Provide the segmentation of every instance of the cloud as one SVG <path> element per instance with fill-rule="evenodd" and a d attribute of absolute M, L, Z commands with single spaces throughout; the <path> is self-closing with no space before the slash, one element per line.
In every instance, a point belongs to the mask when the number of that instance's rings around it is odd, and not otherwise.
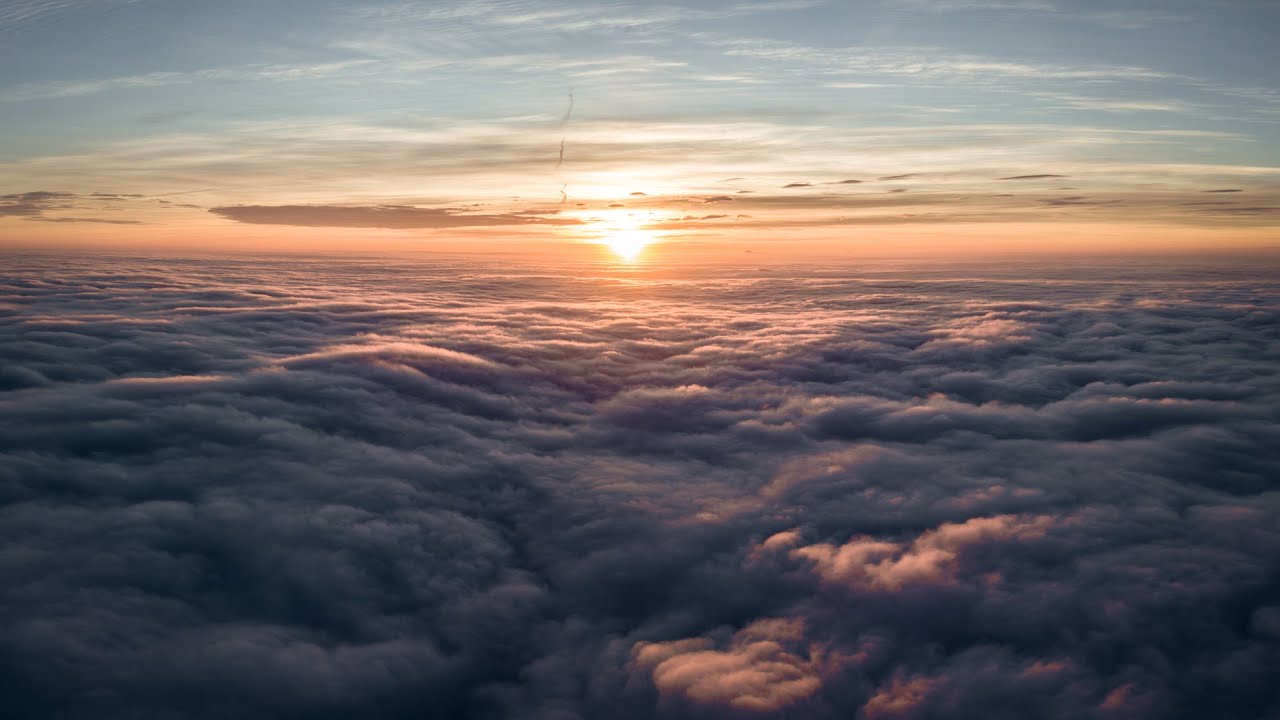
<path fill-rule="evenodd" d="M 1252 215 L 1265 215 L 1280 212 L 1280 206 L 1249 206 L 1247 207 L 1230 207 L 1208 208 L 1201 209 L 1199 212 L 1207 214 L 1229 214 Z"/>
<path fill-rule="evenodd" d="M 83 223 L 131 225 L 143 223 L 139 220 L 112 218 L 65 216 L 50 216 L 46 213 L 71 210 L 118 210 L 123 202 L 132 201 L 143 196 L 132 194 L 114 194 L 94 193 L 90 195 L 79 195 L 68 192 L 40 191 L 31 191 L 23 193 L 0 195 L 0 218 L 12 217 L 38 222 L 79 224 Z"/>
<path fill-rule="evenodd" d="M 905 8 L 941 12 L 964 12 L 1002 13 L 1013 12 L 1034 14 L 1046 17 L 1054 17 L 1067 22 L 1086 22 L 1109 28 L 1128 30 L 1145 29 L 1161 24 L 1185 22 L 1191 18 L 1187 15 L 1145 8 L 1099 9 L 1076 6 L 1066 7 L 1061 4 L 1044 0 L 894 0 Z"/>
<path fill-rule="evenodd" d="M 312 227 L 380 228 L 387 229 L 450 228 L 518 225 L 571 225 L 582 223 L 576 219 L 526 213 L 486 214 L 466 212 L 451 208 L 426 208 L 392 205 L 360 206 L 307 205 L 261 206 L 248 205 L 210 208 L 209 212 L 234 221 L 253 224 L 287 225 Z"/>
<path fill-rule="evenodd" d="M 24 26 L 34 24 L 65 13 L 88 9 L 135 4 L 141 0 L 101 0 L 97 2 L 88 2 L 88 0 L 10 0 L 0 10 L 0 31 L 13 31 Z"/>
<path fill-rule="evenodd" d="M 978 81 L 983 85 L 1032 80 L 1079 81 L 1132 81 L 1184 80 L 1188 78 L 1143 67 L 1093 64 L 1042 64 L 974 54 L 951 52 L 942 64 L 925 48 L 891 46 L 828 48 L 813 47 L 765 38 L 707 36 L 702 39 L 727 55 L 803 66 L 828 75 L 853 75 L 917 80 Z"/>
<path fill-rule="evenodd" d="M 1272 255 L 1131 262 L 938 262 L 917 266 L 859 258 L 856 270 L 722 265 L 557 273 L 551 266 L 428 256 L 175 257 L 12 252 L 0 283 L 0 608 L 0 715 L 7 717 L 593 717 L 648 718 L 1028 716 L 1170 718 L 1265 716 L 1275 704 L 1273 668 L 1280 664 L 1280 510 L 1273 480 L 1280 471 L 1280 389 L 1268 349 L 1280 341 Z"/>
<path fill-rule="evenodd" d="M 1066 178 L 1066 175 L 1050 174 L 1031 174 L 1029 175 L 1022 175 L 999 178 L 1001 180 L 1032 180 L 1047 179 Z"/>
<path fill-rule="evenodd" d="M 921 535 L 909 544 L 886 542 L 863 537 L 838 546 L 823 544 L 796 548 L 791 555 L 813 562 L 818 574 L 827 582 L 872 590 L 899 590 L 910 585 L 946 584 L 953 582 L 960 556 L 968 547 L 984 543 L 1018 541 L 1023 542 L 1043 535 L 1053 521 L 1048 517 L 1022 518 L 1007 515 L 985 518 L 973 518 L 959 524 L 949 523 Z"/>
<path fill-rule="evenodd" d="M 867 717 L 873 720 L 881 718 L 908 718 L 916 715 L 928 696 L 938 683 L 928 678 L 914 678 L 907 680 L 895 677 L 887 687 L 883 688 L 867 701 L 863 711 Z"/>
<path fill-rule="evenodd" d="M 696 704 L 719 706 L 759 714 L 776 713 L 814 694 L 821 685 L 816 661 L 807 652 L 793 653 L 785 646 L 803 642 L 803 631 L 798 621 L 781 619 L 759 620 L 736 633 L 725 650 L 714 649 L 708 641 L 701 639 L 639 644 L 633 649 L 634 663 L 640 671 L 651 673 L 653 683 L 664 698 L 676 696 Z"/>
<path fill-rule="evenodd" d="M 250 65 L 220 68 L 210 68 L 194 71 L 160 71 L 143 74 L 81 81 L 56 81 L 19 85 L 0 93 L 0 102 L 19 102 L 36 100 L 70 98 L 129 89 L 165 88 L 170 86 L 225 81 L 247 82 L 252 81 L 296 81 L 347 75 L 362 69 L 367 70 L 375 61 L 366 57 L 306 65 Z"/>
<path fill-rule="evenodd" d="M 101 218 L 64 217 L 56 218 L 48 218 L 38 217 L 30 219 L 42 222 L 61 223 L 86 223 L 109 224 L 123 224 L 127 225 L 144 224 L 140 221 L 134 220 L 105 219 Z"/>
<path fill-rule="evenodd" d="M 399 23 L 411 22 L 452 23 L 482 28 L 482 33 L 499 33 L 506 31 L 554 33 L 586 33 L 625 30 L 636 31 L 682 23 L 719 20 L 769 13 L 783 13 L 815 7 L 823 4 L 822 0 L 779 0 L 772 2 L 742 2 L 704 8 L 672 5 L 650 7 L 641 5 L 621 5 L 604 8 L 569 2 L 538 3 L 485 0 L 470 0 L 454 7 L 444 8 L 425 2 L 409 2 L 363 8 L 359 12 L 368 17 Z"/>
<path fill-rule="evenodd" d="M 645 177 L 654 166 L 667 168 L 643 196 L 630 196 L 629 206 L 674 213 L 682 202 L 728 197 L 751 202 L 756 226 L 787 227 L 786 222 L 820 225 L 920 222 L 1027 222 L 1027 210 L 1055 197 L 1033 181 L 1017 182 L 1023 189 L 1016 199 L 1000 198 L 1009 183 L 993 184 L 993 178 L 1016 177 L 1015 169 L 1052 161 L 1055 174 L 1069 175 L 1082 187 L 1077 193 L 1108 201 L 1124 199 L 1127 213 L 1098 204 L 1073 208 L 1057 203 L 1055 219 L 1097 220 L 1099 216 L 1125 223 L 1268 225 L 1275 218 L 1264 213 L 1207 214 L 1186 212 L 1180 203 L 1230 180 L 1256 198 L 1251 207 L 1274 206 L 1274 167 L 1055 161 L 1067 136 L 1098 146 L 1184 145 L 1234 141 L 1235 137 L 1186 131 L 1126 131 L 1085 127 L 1061 128 L 1042 125 L 971 125 L 880 127 L 873 131 L 825 130 L 822 153 L 783 122 L 610 122 L 583 120 L 575 125 L 575 165 L 581 172 L 638 173 Z M 203 207 L 345 207 L 353 183 L 377 167 L 380 187 L 423 187 L 422 194 L 369 195 L 358 206 L 383 210 L 296 211 L 289 222 L 343 222 L 366 228 L 370 222 L 437 225 L 463 221 L 528 225 L 559 217 L 538 212 L 557 202 L 560 180 L 550 176 L 557 141 L 550 116 L 539 130 L 529 119 L 460 124 L 439 120 L 412 127 L 332 123 L 256 123 L 215 135 L 161 135 L 142 142 L 118 143 L 97 152 L 0 165 L 0 174 L 28 183 L 33 175 L 49 179 L 34 189 L 85 188 L 120 195 L 146 189 L 148 213 L 122 200 L 131 218 L 157 225 L 195 221 L 191 213 L 161 214 L 156 197 L 170 189 L 173 177 L 203 177 L 219 186 L 201 197 Z M 873 177 L 909 180 L 913 191 L 897 205 L 877 205 L 866 183 L 826 184 L 846 179 L 819 171 L 835 149 L 849 153 Z M 769 190 L 769 181 L 750 181 L 717 196 L 712 189 L 727 167 L 775 162 L 785 156 L 788 173 L 810 177 L 823 193 L 799 187 Z M 113 218 L 98 211 L 113 206 L 106 197 L 81 196 L 76 202 L 87 209 L 65 215 L 86 218 Z M 618 195 L 573 196 L 588 207 L 618 201 Z M 283 145 L 297 158 L 287 167 L 269 160 Z M 924 170 L 916 146 L 937 146 Z M 120 186 L 117 167 L 132 167 L 130 186 Z M 283 211 L 231 210 L 245 216 L 283 215 Z M 263 187 L 291 187 L 288 200 Z M 423 161 L 434 181 L 422 186 Z M 487 209 L 466 212 L 478 201 Z"/>
<path fill-rule="evenodd" d="M 0 217 L 8 216 L 13 217 L 41 217 L 46 210 L 69 206 L 69 202 L 76 197 L 73 193 L 44 191 L 32 191 L 30 192 L 4 195 L 0 196 Z"/>

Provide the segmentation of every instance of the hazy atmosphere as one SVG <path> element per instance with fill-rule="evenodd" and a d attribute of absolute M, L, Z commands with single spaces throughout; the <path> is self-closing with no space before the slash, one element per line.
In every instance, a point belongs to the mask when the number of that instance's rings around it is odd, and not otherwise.
<path fill-rule="evenodd" d="M 6 720 L 437 719 L 1273 720 L 1280 717 L 1280 4 L 1239 0 L 1115 2 L 892 0 L 667 3 L 0 0 L 0 578 L 0 716 Z"/>

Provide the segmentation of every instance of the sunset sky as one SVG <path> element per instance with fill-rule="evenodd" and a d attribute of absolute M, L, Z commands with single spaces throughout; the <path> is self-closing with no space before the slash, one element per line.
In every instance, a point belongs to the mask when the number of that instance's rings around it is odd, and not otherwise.
<path fill-rule="evenodd" d="M 7 0 L 0 8 L 0 243 L 10 246 L 185 247 L 247 249 L 476 249 L 488 252 L 577 247 L 581 242 L 773 250 L 894 254 L 925 250 L 1128 250 L 1275 246 L 1280 220 L 1280 63 L 1274 40 L 1280 5 L 1259 0 L 1060 2 L 1056 0 L 780 0 L 670 3 L 480 0 L 452 3 L 271 0 Z"/>
<path fill-rule="evenodd" d="M 432 0 L 0 0 L 0 720 L 1280 720 L 1280 3 L 1276 0 Z"/>

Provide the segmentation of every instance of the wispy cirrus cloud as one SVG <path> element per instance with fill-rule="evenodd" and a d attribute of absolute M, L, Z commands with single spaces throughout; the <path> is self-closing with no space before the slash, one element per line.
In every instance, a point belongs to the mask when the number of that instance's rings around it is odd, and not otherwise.
<path fill-rule="evenodd" d="M 924 47 L 819 48 L 766 38 L 739 38 L 702 34 L 697 39 L 724 51 L 726 55 L 802 64 L 828 74 L 857 74 L 926 79 L 965 79 L 972 82 L 989 82 L 996 79 L 1013 80 L 1045 79 L 1090 81 L 1109 80 L 1161 80 L 1182 77 L 1177 75 L 1139 66 L 1030 63 Z"/>
<path fill-rule="evenodd" d="M 1155 5 L 1144 8 L 1120 8 L 1103 5 L 1089 7 L 1079 3 L 1071 5 L 1045 0 L 889 0 L 895 5 L 909 9 L 943 13 L 952 12 L 996 12 L 1027 13 L 1056 18 L 1061 21 L 1076 22 L 1082 21 L 1119 30 L 1136 30 L 1169 23 L 1187 22 L 1191 19 L 1187 14 L 1171 11 Z"/>
<path fill-rule="evenodd" d="M 685 5 L 590 4 L 558 2 L 536 3 L 525 0 L 469 0 L 449 7 L 420 2 L 407 2 L 359 8 L 354 12 L 366 17 L 404 22 L 465 22 L 489 28 L 517 28 L 523 31 L 534 30 L 562 32 L 606 31 L 670 25 L 683 22 L 715 20 L 769 13 L 783 13 L 826 5 L 826 0 L 784 0 L 722 4 L 718 7 L 696 7 Z"/>
<path fill-rule="evenodd" d="M 1044 99 L 1048 108 L 1056 107 L 1080 110 L 1111 112 L 1157 112 L 1184 113 L 1204 109 L 1183 101 L 1171 100 L 1143 100 L 1095 97 L 1063 93 L 1037 93 L 1037 97 Z"/>
<path fill-rule="evenodd" d="M 62 14 L 85 9 L 97 9 L 134 4 L 147 1 L 145 0 L 8 0 L 0 6 L 0 32 L 13 31 L 27 25 L 39 22 Z"/>
<path fill-rule="evenodd" d="M 0 101 L 17 102 L 21 101 L 75 97 L 125 89 L 153 88 L 209 82 L 277 81 L 304 80 L 350 75 L 353 71 L 370 66 L 375 60 L 360 58 L 325 63 L 285 65 L 251 65 L 223 68 L 214 68 L 185 72 L 155 72 L 146 74 L 80 81 L 56 81 L 15 86 L 0 92 Z"/>

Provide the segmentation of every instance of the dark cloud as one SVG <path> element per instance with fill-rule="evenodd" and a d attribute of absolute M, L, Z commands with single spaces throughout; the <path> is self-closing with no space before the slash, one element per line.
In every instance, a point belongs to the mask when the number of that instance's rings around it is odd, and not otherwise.
<path fill-rule="evenodd" d="M 119 211 L 125 208 L 126 204 L 145 197 L 141 195 L 97 192 L 87 194 L 42 190 L 14 194 L 0 195 L 0 217 L 14 217 L 32 221 L 62 223 L 143 224 L 137 220 L 80 216 L 52 215 L 48 214 L 69 211 L 89 212 Z"/>
<path fill-rule="evenodd" d="M 1065 206 L 1089 206 L 1093 207 L 1123 205 L 1125 201 L 1117 199 L 1102 201 L 1083 196 L 1068 196 L 1066 197 L 1050 198 L 1039 200 L 1043 205 L 1060 207 Z"/>
<path fill-rule="evenodd" d="M 661 222 L 651 223 L 647 224 L 646 228 L 654 230 L 661 230 L 680 229 L 688 227 L 688 223 L 694 223 L 704 221 L 725 219 L 731 217 L 726 214 L 709 214 L 699 216 L 691 215 L 687 215 Z M 746 216 L 739 215 L 737 217 L 741 218 Z"/>
<path fill-rule="evenodd" d="M 61 207 L 66 207 L 76 197 L 73 193 L 45 191 L 34 191 L 24 193 L 0 195 L 0 217 L 6 216 L 32 218 L 42 216 L 45 211 Z"/>
<path fill-rule="evenodd" d="M 531 213 L 486 214 L 462 212 L 454 208 L 425 208 L 397 205 L 359 206 L 303 205 L 277 206 L 243 205 L 210 208 L 209 212 L 241 223 L 319 227 L 376 228 L 391 229 L 448 228 L 537 224 L 550 225 L 564 225 L 579 224 L 579 220 Z"/>
<path fill-rule="evenodd" d="M 1066 178 L 1066 175 L 1052 174 L 1031 174 L 1029 175 L 1022 175 L 998 178 L 1005 181 L 1011 180 L 1032 180 L 1047 179 Z"/>
<path fill-rule="evenodd" d="M 1273 668 L 1280 667 L 1280 307 L 1274 256 L 1181 263 L 1157 257 L 1126 265 L 1002 263 L 753 269 L 643 268 L 575 274 L 433 257 L 178 258 L 10 254 L 0 290 L 0 716 L 16 718 L 930 718 L 959 717 L 1138 718 L 1270 717 L 1280 709 Z"/>
<path fill-rule="evenodd" d="M 64 192 L 42 191 L 32 191 L 30 192 L 4 195 L 0 195 L 0 200 L 12 202 L 43 202 L 55 200 L 63 200 L 75 197 L 73 193 Z"/>
<path fill-rule="evenodd" d="M 794 187 L 782 192 L 740 194 L 733 196 L 743 210 L 760 212 L 755 226 L 771 228 L 878 224 L 976 222 L 1025 222 L 1027 209 L 1051 210 L 1060 218 L 1076 217 L 1093 221 L 1103 217 L 1122 224 L 1143 221 L 1163 222 L 1175 217 L 1182 224 L 1208 225 L 1231 223 L 1265 228 L 1273 224 L 1277 198 L 1260 189 L 1256 200 L 1245 208 L 1220 212 L 1205 210 L 1230 201 L 1202 201 L 1200 191 L 1162 190 L 1114 195 L 1064 195 L 1068 188 L 1010 193 L 979 193 L 948 190 L 946 184 L 940 184 L 927 192 L 915 193 L 904 187 L 887 188 L 880 194 L 811 192 L 802 187 Z M 665 201 L 652 200 L 647 206 L 659 209 L 670 206 L 669 199 Z M 783 211 L 776 214 L 765 214 L 770 210 Z"/>
<path fill-rule="evenodd" d="M 918 176 L 918 173 L 910 173 L 908 174 L 904 174 L 885 176 L 876 179 L 880 181 L 888 181 L 910 179 Z"/>
<path fill-rule="evenodd" d="M 1209 193 L 1238 193 L 1243 192 L 1243 189 L 1232 188 L 1230 189 L 1220 189 L 1206 190 L 1202 192 Z"/>
<path fill-rule="evenodd" d="M 795 188 L 810 187 L 813 185 L 807 182 L 795 182 L 782 186 L 784 189 L 789 188 Z"/>

